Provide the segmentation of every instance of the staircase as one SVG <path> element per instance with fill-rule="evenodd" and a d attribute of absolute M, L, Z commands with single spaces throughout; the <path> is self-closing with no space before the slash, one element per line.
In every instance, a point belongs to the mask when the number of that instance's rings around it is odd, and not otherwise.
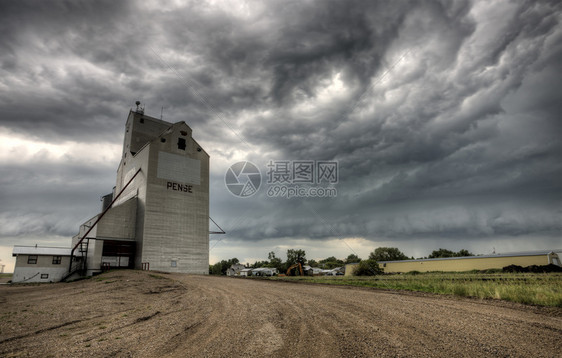
<path fill-rule="evenodd" d="M 78 242 L 73 248 L 71 252 L 71 262 L 69 266 L 69 271 L 67 275 L 62 279 L 63 282 L 75 274 L 79 274 L 79 276 L 85 276 L 87 272 L 86 260 L 87 256 L 88 246 L 88 241 L 87 237 L 90 232 L 98 223 L 126 189 L 135 178 L 141 171 L 140 167 L 116 196 L 115 196 L 113 200 L 97 218 L 95 222 L 90 226 L 86 232 Z M 78 254 L 75 256 L 75 252 L 78 248 Z M 86 243 L 84 242 L 86 238 Z"/>
<path fill-rule="evenodd" d="M 70 269 L 67 275 L 63 277 L 62 281 L 65 281 L 71 277 L 76 274 L 80 277 L 86 275 L 87 265 L 87 257 L 89 241 L 88 239 L 81 241 L 76 250 L 76 254 L 71 255 L 71 262 Z"/>

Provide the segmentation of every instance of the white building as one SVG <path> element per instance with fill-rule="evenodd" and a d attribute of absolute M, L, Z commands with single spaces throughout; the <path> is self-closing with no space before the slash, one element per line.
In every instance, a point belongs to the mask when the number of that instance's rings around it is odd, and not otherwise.
<path fill-rule="evenodd" d="M 68 274 L 91 275 L 101 271 L 105 268 L 133 268 L 197 274 L 208 274 L 209 250 L 209 156 L 192 137 L 192 130 L 185 122 L 171 123 L 145 115 L 137 104 L 137 111 L 131 110 L 126 121 L 122 157 L 117 172 L 116 185 L 112 193 L 103 197 L 102 211 L 81 225 L 78 234 L 72 238 L 71 260 L 65 266 Z"/>
<path fill-rule="evenodd" d="M 24 282 L 28 283 L 41 282 L 58 282 L 67 274 L 70 261 L 70 248 L 39 247 L 35 246 L 30 247 L 26 246 L 15 246 L 13 250 L 13 256 L 17 258 L 12 278 L 12 282 Z"/>
<path fill-rule="evenodd" d="M 317 276 L 322 274 L 324 270 L 320 269 L 322 268 L 315 267 L 311 267 L 307 265 L 306 265 L 303 267 L 303 271 L 304 269 L 306 273 L 304 274 L 312 276 Z"/>
<path fill-rule="evenodd" d="M 253 276 L 271 276 L 278 275 L 278 273 L 279 273 L 277 268 L 273 268 L 263 267 L 262 268 L 258 268 L 252 269 L 251 274 Z"/>
<path fill-rule="evenodd" d="M 321 270 L 321 274 L 325 276 L 332 276 L 343 275 L 344 273 L 344 268 L 340 267 L 336 267 L 336 268 L 328 270 Z"/>
<path fill-rule="evenodd" d="M 227 269 L 226 274 L 228 276 L 240 276 L 240 271 L 246 268 L 245 267 L 245 266 L 241 264 L 238 263 L 236 264 L 231 265 L 231 267 Z"/>
<path fill-rule="evenodd" d="M 145 115 L 142 110 L 130 111 L 126 124 L 122 157 L 117 173 L 116 186 L 112 195 L 115 201 L 112 207 L 88 235 L 88 255 L 92 256 L 87 265 L 88 273 L 100 270 L 104 264 L 113 267 L 147 268 L 169 272 L 208 274 L 209 244 L 209 156 L 192 137 L 192 129 L 184 122 L 170 123 Z M 79 234 L 73 238 L 74 246 L 83 237 Z M 139 169 L 140 171 L 130 184 L 126 186 Z M 84 229 L 92 224 L 89 220 Z"/>
<path fill-rule="evenodd" d="M 240 274 L 238 275 L 242 276 L 247 277 L 252 275 L 252 272 L 253 270 L 249 268 L 245 268 L 245 269 L 240 270 Z"/>

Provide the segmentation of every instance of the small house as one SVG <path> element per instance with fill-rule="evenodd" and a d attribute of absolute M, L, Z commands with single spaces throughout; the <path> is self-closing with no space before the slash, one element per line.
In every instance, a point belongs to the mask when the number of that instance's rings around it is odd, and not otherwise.
<path fill-rule="evenodd" d="M 245 269 L 245 266 L 241 264 L 238 263 L 236 264 L 231 265 L 231 267 L 227 269 L 226 274 L 228 276 L 240 276 L 240 274 L 241 270 Z"/>
<path fill-rule="evenodd" d="M 25 246 L 14 246 L 12 256 L 17 258 L 12 279 L 13 284 L 14 283 L 58 282 L 67 274 L 70 263 L 71 252 L 71 248 L 49 247 Z"/>

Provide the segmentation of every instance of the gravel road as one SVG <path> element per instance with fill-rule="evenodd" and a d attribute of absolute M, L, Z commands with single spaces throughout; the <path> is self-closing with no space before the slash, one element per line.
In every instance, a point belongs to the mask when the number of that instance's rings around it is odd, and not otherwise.
<path fill-rule="evenodd" d="M 562 357 L 562 309 L 525 306 L 503 302 L 461 299 L 423 294 L 405 293 L 367 289 L 278 282 L 247 279 L 124 271 L 115 271 L 92 279 L 75 282 L 43 285 L 0 285 L 0 357 L 272 357 Z"/>

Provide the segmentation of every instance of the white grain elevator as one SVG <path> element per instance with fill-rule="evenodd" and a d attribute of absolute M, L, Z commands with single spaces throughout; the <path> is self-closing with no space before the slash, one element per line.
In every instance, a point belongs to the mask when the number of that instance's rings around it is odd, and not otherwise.
<path fill-rule="evenodd" d="M 208 274 L 209 250 L 209 154 L 192 138 L 192 130 L 185 122 L 171 123 L 145 115 L 137 104 L 137 110 L 130 111 L 126 122 L 122 156 L 117 172 L 116 186 L 111 194 L 104 197 L 103 209 L 107 208 L 112 199 L 113 203 L 100 220 L 101 212 L 81 226 L 79 234 L 73 238 L 73 247 L 76 247 L 75 260 L 85 260 L 86 274 L 98 273 L 103 267 L 123 267 L 185 273 Z"/>

